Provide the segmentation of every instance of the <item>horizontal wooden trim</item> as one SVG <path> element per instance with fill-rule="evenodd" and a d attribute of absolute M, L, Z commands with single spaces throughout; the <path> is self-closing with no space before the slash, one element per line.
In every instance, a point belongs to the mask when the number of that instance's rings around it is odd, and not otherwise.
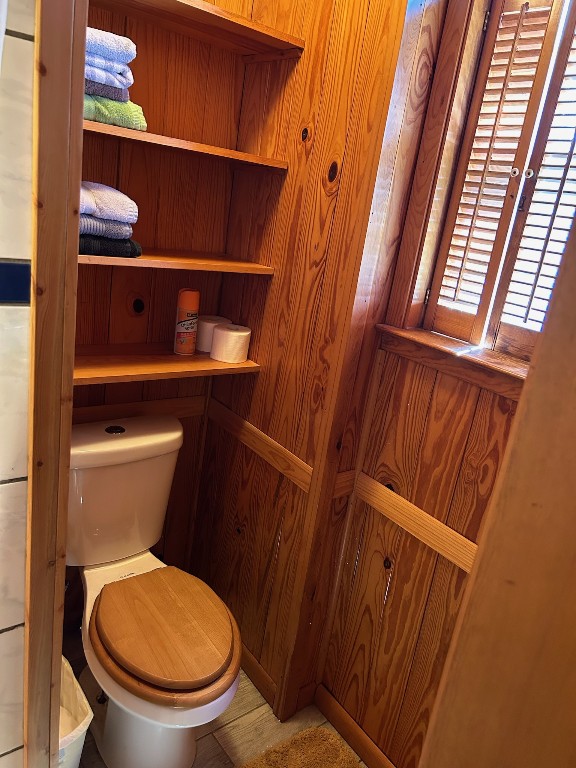
<path fill-rule="evenodd" d="M 74 374 L 74 386 L 96 384 L 198 377 L 258 372 L 261 366 L 250 360 L 238 364 L 225 363 L 214 360 L 206 354 L 176 355 L 163 344 L 124 344 L 105 346 L 79 346 L 76 351 Z"/>
<path fill-rule="evenodd" d="M 469 573 L 472 567 L 477 549 L 477 545 L 386 487 L 364 473 L 359 473 L 356 480 L 355 491 L 358 497 L 396 524 L 460 568 Z"/>
<path fill-rule="evenodd" d="M 211 399 L 208 406 L 208 417 L 231 434 L 265 461 L 307 493 L 309 492 L 312 476 L 313 468 L 263 432 L 214 399 Z"/>
<path fill-rule="evenodd" d="M 186 151 L 207 156 L 273 170 L 284 171 L 288 170 L 288 164 L 284 161 L 229 149 L 137 130 L 133 130 L 92 121 L 84 120 L 83 126 L 85 132 L 105 135 L 113 138 L 146 143 L 159 147 Z"/>
<path fill-rule="evenodd" d="M 336 477 L 333 495 L 333 499 L 335 499 L 350 495 L 354 488 L 355 477 L 356 473 L 354 469 L 347 471 L 339 472 Z"/>
<path fill-rule="evenodd" d="M 319 685 L 315 694 L 315 704 L 322 713 L 336 729 L 353 750 L 357 753 L 368 768 L 396 768 L 393 764 L 323 685 Z"/>
<path fill-rule="evenodd" d="M 518 401 L 520 397 L 529 367 L 527 362 L 430 331 L 419 329 L 402 329 L 386 325 L 376 325 L 381 337 L 380 348 L 456 377 L 502 396 Z"/>
<path fill-rule="evenodd" d="M 107 404 L 75 408 L 73 412 L 73 423 L 83 423 L 125 417 L 159 415 L 172 415 L 178 418 L 199 417 L 205 414 L 207 398 L 203 396 L 195 396 L 191 397 L 174 398 L 126 403 Z"/>
<path fill-rule="evenodd" d="M 91 265 L 180 270 L 246 274 L 274 275 L 274 268 L 247 261 L 232 260 L 223 255 L 207 254 L 167 251 L 152 251 L 146 250 L 140 257 L 125 259 L 107 256 L 79 255 L 78 263 Z"/>
<path fill-rule="evenodd" d="M 200 0 L 121 0 L 95 0 L 94 6 L 108 8 L 118 13 L 144 12 L 158 25 L 165 23 L 179 25 L 182 33 L 192 34 L 202 40 L 241 54 L 264 53 L 272 54 L 295 50 L 299 55 L 304 47 L 304 41 L 297 37 L 284 33 L 221 8 L 214 4 Z"/>
<path fill-rule="evenodd" d="M 242 650 L 242 659 L 241 664 L 242 668 L 255 686 L 270 705 L 272 707 L 276 693 L 276 685 L 272 679 L 243 643 Z"/>

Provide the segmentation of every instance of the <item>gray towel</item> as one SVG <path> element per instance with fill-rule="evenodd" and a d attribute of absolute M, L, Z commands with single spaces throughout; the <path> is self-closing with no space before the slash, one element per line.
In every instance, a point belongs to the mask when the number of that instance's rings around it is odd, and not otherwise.
<path fill-rule="evenodd" d="M 79 231 L 80 235 L 91 235 L 116 239 L 126 239 L 131 238 L 133 229 L 130 224 L 125 223 L 108 219 L 103 219 L 88 215 L 80 214 L 80 227 Z"/>
<path fill-rule="evenodd" d="M 99 96 L 121 102 L 127 102 L 129 99 L 129 92 L 127 88 L 119 88 L 90 80 L 85 79 L 85 94 L 95 96 Z"/>

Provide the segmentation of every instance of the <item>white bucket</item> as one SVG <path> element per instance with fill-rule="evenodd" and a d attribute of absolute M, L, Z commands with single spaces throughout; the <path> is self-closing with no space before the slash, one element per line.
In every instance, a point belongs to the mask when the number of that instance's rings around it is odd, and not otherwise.
<path fill-rule="evenodd" d="M 87 730 L 93 717 L 92 711 L 84 694 L 73 673 L 68 661 L 62 656 L 60 706 L 59 743 L 59 755 L 58 764 L 59 768 L 78 768 Z"/>

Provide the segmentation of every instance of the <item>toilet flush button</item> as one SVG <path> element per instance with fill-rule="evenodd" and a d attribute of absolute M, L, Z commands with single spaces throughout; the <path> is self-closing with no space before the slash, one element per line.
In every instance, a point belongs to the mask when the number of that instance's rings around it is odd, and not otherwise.
<path fill-rule="evenodd" d="M 105 432 L 109 434 L 121 434 L 125 432 L 125 428 L 119 425 L 112 425 L 105 428 Z"/>

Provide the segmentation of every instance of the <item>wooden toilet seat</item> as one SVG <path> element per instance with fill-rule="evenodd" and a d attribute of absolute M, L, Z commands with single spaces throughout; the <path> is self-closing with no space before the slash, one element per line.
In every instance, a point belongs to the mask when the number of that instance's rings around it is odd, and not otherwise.
<path fill-rule="evenodd" d="M 95 602 L 90 619 L 89 635 L 96 657 L 107 673 L 124 688 L 135 695 L 154 703 L 175 707 L 197 707 L 214 701 L 230 687 L 238 674 L 241 660 L 241 643 L 239 629 L 231 613 L 220 599 L 205 583 L 179 569 L 169 566 L 105 585 Z"/>

